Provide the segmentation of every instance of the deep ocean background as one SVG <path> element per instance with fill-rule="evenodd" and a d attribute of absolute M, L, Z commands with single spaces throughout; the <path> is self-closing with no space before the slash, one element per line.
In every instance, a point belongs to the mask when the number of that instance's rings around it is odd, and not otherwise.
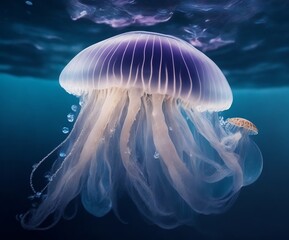
<path fill-rule="evenodd" d="M 284 0 L 266 1 L 168 1 L 136 1 L 120 0 L 78 1 L 74 0 L 60 1 L 55 0 L 13 1 L 3 0 L 0 7 L 0 153 L 0 239 L 89 239 L 245 239 L 289 239 L 289 68 L 289 1 Z M 199 216 L 196 227 L 184 226 L 171 230 L 165 230 L 145 222 L 130 202 L 124 202 L 121 211 L 126 216 L 127 224 L 121 222 L 111 213 L 102 218 L 96 218 L 87 213 L 80 204 L 76 216 L 71 220 L 62 220 L 52 229 L 45 231 L 30 231 L 22 229 L 16 216 L 29 208 L 31 203 L 27 198 L 31 193 L 29 186 L 29 175 L 33 164 L 37 162 L 65 138 L 61 131 L 62 127 L 69 125 L 65 117 L 70 111 L 70 105 L 78 103 L 78 99 L 66 93 L 58 83 L 58 76 L 63 68 L 74 55 L 87 46 L 111 36 L 131 30 L 157 31 L 177 36 L 189 41 L 214 60 L 224 72 L 233 91 L 234 101 L 230 109 L 221 114 L 226 117 L 240 116 L 248 119 L 255 123 L 259 130 L 259 134 L 253 137 L 263 154 L 264 164 L 262 175 L 255 183 L 242 189 L 237 200 L 230 210 L 223 214 L 211 216 Z M 143 13 L 142 21 L 136 17 Z M 94 8 L 94 14 L 88 11 Z M 154 16 L 153 21 L 147 16 Z"/>

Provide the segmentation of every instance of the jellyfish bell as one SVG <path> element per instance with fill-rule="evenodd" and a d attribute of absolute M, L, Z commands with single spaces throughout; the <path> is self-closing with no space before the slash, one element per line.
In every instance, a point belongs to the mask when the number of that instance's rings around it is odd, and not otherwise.
<path fill-rule="evenodd" d="M 249 135 L 256 135 L 258 134 L 258 130 L 256 126 L 253 123 L 246 119 L 238 117 L 233 117 L 235 118 L 229 118 L 226 120 L 229 128 L 239 128 L 243 129 L 243 130 L 248 132 Z"/>
<path fill-rule="evenodd" d="M 149 94 L 156 94 L 167 95 L 171 97 L 180 99 L 193 108 L 204 111 L 208 110 L 217 111 L 228 109 L 232 103 L 232 93 L 229 85 L 225 77 L 221 71 L 212 60 L 186 42 L 174 37 L 157 33 L 145 32 L 130 32 L 113 37 L 93 45 L 87 48 L 80 53 L 65 67 L 60 75 L 60 84 L 66 91 L 75 95 L 80 96 L 88 92 L 95 90 L 118 88 L 130 90 L 133 89 L 139 89 L 143 92 Z"/>
<path fill-rule="evenodd" d="M 68 92 L 82 98 L 83 103 L 73 128 L 64 142 L 57 147 L 64 155 L 56 160 L 51 170 L 50 182 L 38 192 L 33 185 L 33 174 L 37 168 L 49 155 L 40 161 L 33 170 L 30 178 L 31 188 L 36 193 L 45 193 L 45 197 L 37 208 L 30 209 L 22 218 L 22 225 L 26 228 L 33 229 L 41 227 L 47 218 L 52 215 L 54 224 L 61 218 L 67 205 L 79 195 L 86 210 L 97 217 L 103 216 L 112 209 L 117 212 L 117 200 L 123 192 L 127 194 L 145 218 L 163 228 L 172 228 L 184 224 L 193 224 L 196 214 L 209 214 L 223 212 L 231 205 L 236 195 L 244 184 L 244 179 L 249 178 L 251 172 L 247 169 L 244 176 L 244 149 L 250 148 L 251 141 L 243 141 L 243 134 L 239 132 L 230 132 L 220 123 L 219 112 L 229 108 L 232 102 L 232 92 L 226 79 L 215 63 L 188 43 L 172 36 L 148 32 L 130 32 L 110 38 L 85 49 L 69 62 L 60 75 L 60 84 Z M 253 157 L 262 162 L 262 154 L 254 150 Z M 247 184 L 257 180 L 255 176 Z"/>

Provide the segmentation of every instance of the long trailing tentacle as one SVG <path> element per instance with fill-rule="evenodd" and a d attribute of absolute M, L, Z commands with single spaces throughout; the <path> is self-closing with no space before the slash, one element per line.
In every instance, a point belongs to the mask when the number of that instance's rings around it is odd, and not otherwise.
<path fill-rule="evenodd" d="M 197 195 L 192 195 L 196 190 L 192 191 L 188 188 L 197 189 L 198 185 L 196 179 L 188 170 L 183 162 L 177 152 L 174 144 L 171 139 L 169 135 L 169 131 L 168 127 L 165 123 L 165 119 L 162 108 L 164 96 L 160 95 L 152 95 L 152 102 L 153 110 L 151 114 L 151 118 L 152 128 L 154 143 L 160 155 L 160 157 L 167 168 L 168 176 L 171 182 L 175 189 L 190 206 L 196 211 L 200 211 L 204 207 L 199 205 L 204 201 Z"/>
<path fill-rule="evenodd" d="M 211 114 L 211 120 L 206 114 L 195 111 L 189 110 L 187 112 L 193 121 L 195 126 L 198 130 L 207 140 L 210 144 L 218 153 L 221 158 L 225 164 L 230 170 L 233 175 L 234 179 L 232 194 L 238 192 L 242 186 L 243 182 L 243 173 L 239 161 L 240 156 L 235 153 L 235 152 L 230 150 L 228 151 L 224 145 L 217 131 L 216 126 L 212 125 L 215 123 L 213 114 Z M 234 136 L 234 141 L 238 142 L 240 138 L 237 133 Z M 220 128 L 220 126 L 217 127 Z"/>
<path fill-rule="evenodd" d="M 113 88 L 91 92 L 86 98 L 87 102 L 83 107 L 72 130 L 66 139 L 38 163 L 34 167 L 30 176 L 30 182 L 31 188 L 35 195 L 40 195 L 45 192 L 46 196 L 37 208 L 33 208 L 24 215 L 21 220 L 23 226 L 30 229 L 39 228 L 50 215 L 54 216 L 52 223 L 46 229 L 54 225 L 64 213 L 65 207 L 79 194 L 86 210 L 98 217 L 105 215 L 112 208 L 117 212 L 117 198 L 122 191 L 126 191 L 142 214 L 149 220 L 164 228 L 173 228 L 179 225 L 192 223 L 196 213 L 208 214 L 221 212 L 228 208 L 234 198 L 244 183 L 243 172 L 249 166 L 244 166 L 241 152 L 246 145 L 239 133 L 228 133 L 220 124 L 217 113 L 195 111 L 176 99 L 160 94 L 148 94 L 139 89 L 132 90 Z M 36 170 L 59 148 L 67 154 L 64 158 L 58 157 L 52 168 L 51 180 L 38 192 L 32 181 Z M 261 154 L 253 147 L 250 153 L 254 157 Z M 247 183 L 251 183 L 251 172 L 247 172 Z M 252 162 L 250 158 L 248 164 Z"/>
<path fill-rule="evenodd" d="M 33 165 L 32 170 L 30 174 L 29 179 L 30 187 L 33 192 L 36 196 L 36 197 L 40 197 L 45 191 L 47 188 L 49 184 L 55 177 L 62 167 L 65 161 L 68 157 L 69 156 L 65 156 L 65 157 L 61 164 L 55 171 L 50 177 L 49 175 L 48 183 L 40 190 L 36 190 L 33 183 L 33 178 L 35 173 L 38 169 L 51 155 L 64 146 L 75 133 L 76 127 L 76 126 L 80 125 L 78 123 L 82 121 L 83 121 L 84 113 L 87 110 L 85 109 L 90 107 L 90 106 L 86 104 L 83 108 L 78 117 L 69 134 L 65 139 L 64 141 L 63 141 L 51 151 L 43 158 L 37 163 Z M 80 106 L 83 105 L 83 102 L 80 102 Z"/>
<path fill-rule="evenodd" d="M 69 153 L 62 163 L 55 165 L 56 169 L 56 173 L 54 176 L 54 181 L 50 181 L 43 190 L 47 189 L 46 197 L 42 202 L 37 209 L 32 209 L 24 215 L 24 216 L 21 220 L 23 226 L 27 228 L 37 228 L 51 213 L 55 212 L 55 220 L 52 224 L 60 218 L 65 207 L 79 192 L 83 183 L 81 179 L 85 176 L 85 171 L 98 146 L 101 141 L 104 131 L 109 122 L 113 112 L 118 104 L 119 97 L 123 94 L 121 89 L 113 89 L 109 91 L 104 90 L 99 95 L 99 100 L 91 99 L 89 101 L 98 101 L 97 105 L 90 102 L 89 106 L 93 106 L 92 112 L 86 111 L 90 109 L 82 110 L 83 118 L 86 113 L 89 122 L 87 128 L 83 128 L 80 124 L 84 124 L 81 113 L 75 125 L 74 129 L 70 134 L 70 138 L 75 131 L 77 133 L 72 140 L 71 144 L 68 148 Z"/>
<path fill-rule="evenodd" d="M 154 209 L 155 201 L 148 182 L 145 175 L 143 171 L 138 164 L 131 151 L 136 149 L 130 149 L 130 144 L 131 134 L 136 134 L 133 132 L 131 132 L 132 126 L 135 123 L 137 115 L 140 111 L 142 102 L 141 103 L 141 99 L 143 92 L 133 91 L 129 93 L 129 102 L 128 106 L 127 115 L 124 121 L 120 137 L 120 152 L 123 163 L 131 183 L 133 184 L 133 189 L 136 190 L 143 200 L 143 204 L 144 204 L 149 208 Z M 136 143 L 133 143 L 134 148 Z"/>

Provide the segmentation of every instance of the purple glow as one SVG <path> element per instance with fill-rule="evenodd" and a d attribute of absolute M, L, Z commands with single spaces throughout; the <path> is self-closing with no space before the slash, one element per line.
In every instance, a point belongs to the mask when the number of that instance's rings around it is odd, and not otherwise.
<path fill-rule="evenodd" d="M 152 26 L 160 23 L 169 22 L 174 15 L 178 14 L 187 21 L 180 21 L 173 25 L 171 24 L 164 25 L 164 32 L 184 38 L 189 42 L 203 51 L 210 51 L 234 43 L 238 32 L 238 27 L 241 23 L 253 18 L 258 13 L 263 10 L 259 0 L 238 0 L 240 1 L 230 0 L 210 1 L 197 0 L 193 1 L 187 0 L 182 1 L 176 0 L 167 1 L 160 3 L 157 1 L 131 0 L 101 0 L 96 2 L 84 3 L 79 0 L 70 0 L 68 10 L 73 20 L 81 18 L 86 18 L 98 24 L 105 24 L 115 28 L 131 26 Z"/>

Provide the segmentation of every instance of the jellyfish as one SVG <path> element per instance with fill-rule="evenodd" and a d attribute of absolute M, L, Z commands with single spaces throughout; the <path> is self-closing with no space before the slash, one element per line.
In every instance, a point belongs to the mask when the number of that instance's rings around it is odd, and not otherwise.
<path fill-rule="evenodd" d="M 242 159 L 244 159 L 242 164 L 243 176 L 243 186 L 248 185 L 254 182 L 258 178 L 261 173 L 262 169 L 262 157 L 259 157 L 261 154 L 259 149 L 255 143 L 250 139 L 250 135 L 258 135 L 258 129 L 253 123 L 246 119 L 238 117 L 233 118 L 228 118 L 225 122 L 225 127 L 229 133 L 233 134 L 239 132 L 239 135 L 243 137 L 240 138 L 240 142 L 237 147 L 235 151 L 240 157 Z M 245 145 L 246 149 L 243 149 Z"/>
<path fill-rule="evenodd" d="M 186 224 L 194 224 L 196 216 L 222 213 L 232 205 L 241 188 L 256 181 L 262 171 L 262 155 L 258 147 L 250 138 L 252 133 L 257 133 L 256 127 L 247 120 L 234 118 L 224 120 L 220 113 L 231 106 L 233 99 L 231 89 L 224 75 L 214 62 L 187 42 L 172 36 L 150 32 L 135 31 L 121 34 L 95 44 L 85 49 L 73 58 L 60 74 L 60 85 L 69 93 L 81 98 L 81 108 L 73 127 L 68 136 L 53 152 L 57 151 L 61 152 L 53 164 L 48 182 L 41 190 L 37 190 L 34 183 L 34 173 L 51 154 L 47 156 L 34 166 L 30 178 L 30 184 L 35 196 L 41 199 L 38 205 L 25 213 L 21 219 L 22 226 L 28 229 L 49 228 L 60 220 L 70 202 L 78 197 L 87 211 L 98 218 L 113 210 L 118 215 L 119 198 L 123 194 L 127 195 L 145 219 L 163 228 L 172 228 Z M 48 227 L 42 225 L 50 219 Z"/>

